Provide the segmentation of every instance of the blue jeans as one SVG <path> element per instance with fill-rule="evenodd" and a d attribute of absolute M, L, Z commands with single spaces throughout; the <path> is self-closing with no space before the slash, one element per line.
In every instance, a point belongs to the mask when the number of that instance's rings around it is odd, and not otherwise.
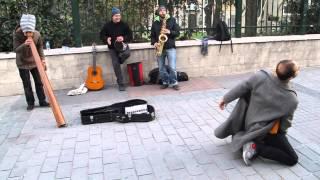
<path fill-rule="evenodd" d="M 159 68 L 160 76 L 161 79 L 163 84 L 172 85 L 177 85 L 178 83 L 177 79 L 176 66 L 176 49 L 174 48 L 170 48 L 172 49 L 166 49 L 162 50 L 164 51 L 162 55 L 161 56 L 157 58 Z M 167 69 L 165 65 L 166 63 L 165 64 L 166 57 L 168 60 L 168 66 L 169 66 L 171 70 Z"/>

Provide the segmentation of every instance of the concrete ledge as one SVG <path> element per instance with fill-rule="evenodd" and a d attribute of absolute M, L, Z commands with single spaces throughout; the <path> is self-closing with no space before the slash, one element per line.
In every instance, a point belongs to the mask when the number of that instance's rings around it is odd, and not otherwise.
<path fill-rule="evenodd" d="M 296 41 L 319 40 L 320 40 L 320 34 L 310 34 L 308 35 L 302 35 L 280 36 L 268 36 L 254 37 L 232 38 L 233 45 L 234 44 L 239 44 L 258 43 L 277 42 Z M 67 50 L 61 48 L 46 50 L 44 50 L 44 54 L 47 56 L 59 55 L 76 54 L 87 53 L 92 52 L 92 47 L 90 46 L 83 46 L 85 47 L 77 48 L 70 48 Z M 202 45 L 201 44 L 201 40 L 188 40 L 184 41 L 177 41 L 176 44 L 177 47 L 196 46 Z M 133 50 L 149 49 L 153 49 L 153 45 L 152 47 L 148 42 L 146 43 L 133 43 L 129 44 L 130 48 Z M 6 59 L 15 58 L 15 53 L 13 52 L 9 52 L 11 53 L 0 53 L 0 60 L 2 59 Z M 98 46 L 97 47 L 97 52 L 103 52 L 108 51 L 108 49 L 106 45 L 100 45 Z M 208 44 L 211 45 L 219 45 L 221 41 L 209 40 Z M 226 41 L 222 43 L 225 44 L 229 44 L 230 42 L 231 41 Z"/>
<path fill-rule="evenodd" d="M 245 38 L 232 38 L 234 51 L 231 53 L 229 45 L 230 41 L 224 42 L 220 53 L 219 48 L 220 41 L 209 40 L 208 55 L 203 57 L 200 50 L 201 40 L 181 41 L 177 41 L 177 70 L 186 72 L 191 77 L 195 77 L 216 76 L 250 72 L 263 68 L 273 68 L 278 61 L 282 59 L 294 59 L 303 67 L 320 66 L 320 35 L 300 35 L 296 36 L 251 37 Z M 46 57 L 48 68 L 47 74 L 52 84 L 53 89 L 68 89 L 77 87 L 86 80 L 87 73 L 87 69 L 92 63 L 92 50 L 91 46 L 79 48 L 71 48 L 67 51 L 60 49 L 45 50 Z M 0 53 L 0 72 L 3 76 L 0 80 L 0 96 L 5 96 L 24 93 L 21 81 L 15 61 L 15 53 Z M 143 62 L 144 78 L 148 82 L 148 73 L 154 68 L 158 67 L 153 47 L 148 43 L 138 43 L 136 44 L 129 44 L 132 50 L 131 55 L 122 67 L 125 82 L 128 82 L 127 68 L 127 64 L 137 62 Z M 107 86 L 116 83 L 116 78 L 113 71 L 111 59 L 108 50 L 106 46 L 98 46 L 97 61 L 97 65 L 101 66 L 103 70 L 103 77 Z"/>

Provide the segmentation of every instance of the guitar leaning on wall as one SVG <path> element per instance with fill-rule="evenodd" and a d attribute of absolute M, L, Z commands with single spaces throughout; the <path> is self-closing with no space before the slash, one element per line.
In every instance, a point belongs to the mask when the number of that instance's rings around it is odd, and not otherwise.
<path fill-rule="evenodd" d="M 88 67 L 87 73 L 86 86 L 89 90 L 101 90 L 104 86 L 104 81 L 102 77 L 102 69 L 101 67 L 96 65 L 96 55 L 97 51 L 96 49 L 96 45 L 94 42 L 92 46 L 93 60 L 93 66 Z"/>

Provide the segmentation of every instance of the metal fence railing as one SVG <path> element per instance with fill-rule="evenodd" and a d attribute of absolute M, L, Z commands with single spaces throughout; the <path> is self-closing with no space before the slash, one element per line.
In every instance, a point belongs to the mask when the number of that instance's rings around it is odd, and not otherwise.
<path fill-rule="evenodd" d="M 271 35 L 303 34 L 310 33 L 320 33 L 320 0 L 257 0 L 253 1 L 247 0 L 70 0 L 4 0 L 0 0 L 0 23 L 1 27 L 0 36 L 1 40 L 0 45 L 0 51 L 12 51 L 12 31 L 17 24 L 22 13 L 32 13 L 37 15 L 37 28 L 41 33 L 45 41 L 49 41 L 53 47 L 61 47 L 62 45 L 75 46 L 90 45 L 94 42 L 100 43 L 99 36 L 100 30 L 105 22 L 111 19 L 111 8 L 114 6 L 121 8 L 123 20 L 126 21 L 134 32 L 134 42 L 149 42 L 151 26 L 155 16 L 155 12 L 159 4 L 165 4 L 171 15 L 175 17 L 181 28 L 181 35 L 178 39 L 182 40 L 187 39 L 199 39 L 205 36 L 215 34 L 215 26 L 218 19 L 224 20 L 227 24 L 233 37 Z"/>

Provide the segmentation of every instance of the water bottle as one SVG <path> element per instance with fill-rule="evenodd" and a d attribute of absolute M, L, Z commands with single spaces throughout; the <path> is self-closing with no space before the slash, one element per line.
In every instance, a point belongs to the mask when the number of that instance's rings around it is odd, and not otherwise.
<path fill-rule="evenodd" d="M 50 48 L 50 44 L 49 41 L 46 41 L 45 45 L 47 50 L 51 49 Z"/>

